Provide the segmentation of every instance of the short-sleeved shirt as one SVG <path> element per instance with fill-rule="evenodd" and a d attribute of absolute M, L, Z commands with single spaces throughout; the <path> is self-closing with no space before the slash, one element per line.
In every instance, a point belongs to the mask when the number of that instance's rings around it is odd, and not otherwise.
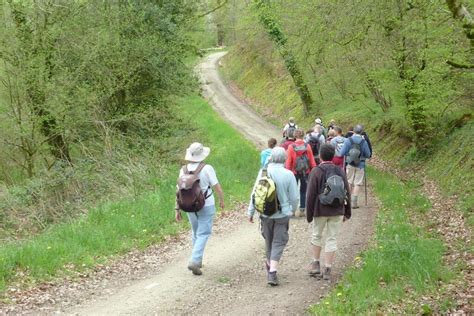
<path fill-rule="evenodd" d="M 206 164 L 201 171 L 199 176 L 200 180 L 200 185 L 201 189 L 205 194 L 206 190 L 208 198 L 207 198 L 205 203 L 205 207 L 208 206 L 215 205 L 215 200 L 212 188 L 214 185 L 218 184 L 218 180 L 214 168 L 210 165 Z M 197 169 L 200 163 L 188 163 L 187 166 L 189 172 L 193 171 Z M 183 176 L 183 167 L 180 170 L 179 176 Z"/>
<path fill-rule="evenodd" d="M 268 149 L 263 150 L 260 155 L 261 159 L 261 168 L 263 168 L 267 166 L 270 160 L 271 154 L 272 149 L 270 148 L 266 148 Z"/>

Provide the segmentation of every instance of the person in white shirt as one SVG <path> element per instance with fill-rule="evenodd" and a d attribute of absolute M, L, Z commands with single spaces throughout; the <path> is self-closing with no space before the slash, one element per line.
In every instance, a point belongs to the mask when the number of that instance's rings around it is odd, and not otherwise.
<path fill-rule="evenodd" d="M 207 242 L 212 232 L 213 221 L 216 211 L 214 194 L 212 193 L 215 191 L 219 197 L 220 206 L 221 210 L 225 208 L 223 191 L 219 183 L 214 169 L 211 165 L 205 164 L 199 173 L 200 185 L 202 191 L 205 197 L 205 203 L 203 208 L 197 212 L 186 212 L 190 223 L 192 231 L 192 241 L 193 249 L 188 268 L 195 275 L 201 275 L 202 262 L 204 250 Z M 186 168 L 188 172 L 192 172 L 198 169 L 202 165 L 204 160 L 210 153 L 210 148 L 206 147 L 199 143 L 193 143 L 187 149 L 185 159 L 188 163 L 180 169 L 180 178 L 184 173 Z M 182 218 L 181 213 L 178 207 L 176 207 L 175 219 L 179 222 Z"/>
<path fill-rule="evenodd" d="M 287 139 L 289 138 L 287 137 L 293 137 L 293 134 L 296 129 L 298 129 L 298 125 L 295 122 L 295 121 L 294 117 L 290 117 L 288 123 L 284 126 L 283 131 L 283 137 Z"/>

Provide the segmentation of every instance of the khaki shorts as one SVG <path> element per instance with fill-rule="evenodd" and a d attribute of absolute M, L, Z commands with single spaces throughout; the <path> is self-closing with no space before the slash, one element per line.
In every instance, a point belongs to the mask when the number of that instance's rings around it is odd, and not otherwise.
<path fill-rule="evenodd" d="M 357 167 L 354 167 L 350 165 L 349 164 L 346 168 L 347 179 L 349 184 L 352 185 L 359 185 L 357 186 L 363 185 L 364 176 L 365 172 L 365 169 L 361 169 Z"/>
<path fill-rule="evenodd" d="M 343 216 L 331 216 L 315 217 L 313 221 L 313 230 L 311 244 L 320 247 L 322 246 L 322 236 L 324 228 L 326 227 L 326 233 L 325 252 L 333 252 L 337 250 L 337 235 L 338 235 L 343 222 Z"/>

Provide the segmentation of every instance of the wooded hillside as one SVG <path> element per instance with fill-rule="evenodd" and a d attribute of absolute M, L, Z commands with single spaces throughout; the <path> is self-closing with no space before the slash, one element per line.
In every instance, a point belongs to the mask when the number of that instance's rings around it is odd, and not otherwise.
<path fill-rule="evenodd" d="M 75 217 L 97 201 L 116 196 L 135 195 L 151 183 L 150 179 L 160 174 L 159 159 L 176 159 L 170 152 L 176 149 L 169 145 L 169 136 L 184 126 L 173 107 L 174 96 L 188 94 L 196 85 L 189 60 L 197 55 L 200 44 L 196 39 L 204 39 L 205 17 L 211 3 L 192 1 L 64 1 L 60 0 L 24 1 L 0 1 L 0 209 L 0 237 L 11 235 L 21 236 L 44 229 L 51 223 Z"/>
<path fill-rule="evenodd" d="M 295 116 L 302 124 L 310 126 L 316 117 L 322 117 L 325 122 L 334 119 L 345 128 L 358 122 L 363 123 L 377 141 L 377 154 L 404 164 L 420 163 L 451 193 L 458 192 L 457 188 L 473 180 L 470 170 L 474 167 L 472 151 L 474 135 L 473 113 L 474 105 L 474 62 L 472 18 L 470 12 L 474 6 L 474 1 L 429 1 L 417 0 L 361 1 L 352 2 L 342 1 L 309 0 L 305 1 L 255 1 L 241 6 L 237 12 L 239 24 L 235 28 L 237 39 L 225 63 L 224 72 L 227 78 L 234 81 L 252 101 L 257 110 L 278 125 L 283 124 L 291 116 Z M 470 188 L 462 195 L 463 209 L 473 207 Z M 306 86 L 310 97 L 301 96 Z M 303 89 L 295 89 L 300 83 Z"/>

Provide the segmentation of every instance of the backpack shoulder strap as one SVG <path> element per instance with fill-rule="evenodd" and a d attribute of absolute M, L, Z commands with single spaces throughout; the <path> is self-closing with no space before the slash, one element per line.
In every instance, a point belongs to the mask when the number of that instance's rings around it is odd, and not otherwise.
<path fill-rule="evenodd" d="M 193 173 L 194 174 L 198 175 L 206 165 L 205 163 L 201 162 Z"/>
<path fill-rule="evenodd" d="M 188 167 L 187 169 L 187 164 L 185 164 L 182 168 L 184 174 L 189 174 Z"/>
<path fill-rule="evenodd" d="M 354 143 L 354 142 L 352 138 L 352 137 L 353 136 L 349 137 L 349 140 L 352 146 Z"/>
<path fill-rule="evenodd" d="M 323 181 L 324 179 L 323 185 L 327 180 L 327 170 L 325 170 L 325 167 L 324 169 L 320 163 L 317 167 L 318 168 L 322 171 L 323 175 Z"/>

